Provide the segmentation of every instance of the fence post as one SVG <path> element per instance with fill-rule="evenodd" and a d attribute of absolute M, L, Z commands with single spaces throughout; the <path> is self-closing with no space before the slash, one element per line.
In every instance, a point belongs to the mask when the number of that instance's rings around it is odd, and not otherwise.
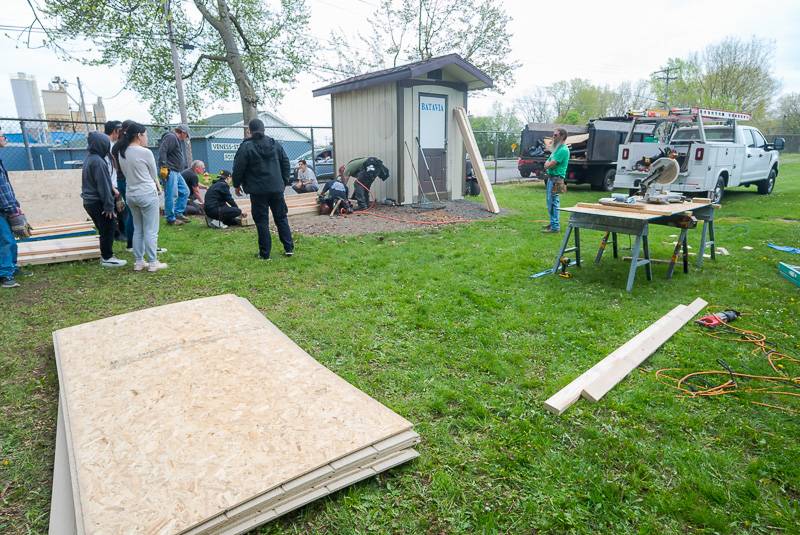
<path fill-rule="evenodd" d="M 19 121 L 21 129 L 23 140 L 27 155 L 30 170 L 35 170 L 34 164 L 32 156 L 32 153 L 27 134 L 25 125 L 25 121 Z"/>
<path fill-rule="evenodd" d="M 314 131 L 314 126 L 310 127 L 311 149 L 311 164 L 315 177 L 317 172 L 315 163 L 316 161 L 315 154 Z"/>
<path fill-rule="evenodd" d="M 494 165 L 495 163 L 494 172 L 494 184 L 497 184 L 498 159 L 498 143 L 499 133 L 495 131 L 494 142 Z"/>

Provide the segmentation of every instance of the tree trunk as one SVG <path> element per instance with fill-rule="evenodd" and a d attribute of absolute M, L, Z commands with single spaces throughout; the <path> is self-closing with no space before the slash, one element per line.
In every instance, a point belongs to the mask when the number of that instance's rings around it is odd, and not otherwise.
<path fill-rule="evenodd" d="M 251 80 L 245 69 L 237 41 L 234 34 L 235 30 L 233 21 L 226 0 L 217 0 L 217 5 L 219 16 L 215 17 L 210 13 L 201 0 L 195 0 L 195 4 L 203 16 L 217 31 L 222 39 L 225 50 L 225 59 L 230 69 L 239 90 L 244 123 L 246 124 L 252 119 L 258 117 L 257 103 L 258 99 Z"/>

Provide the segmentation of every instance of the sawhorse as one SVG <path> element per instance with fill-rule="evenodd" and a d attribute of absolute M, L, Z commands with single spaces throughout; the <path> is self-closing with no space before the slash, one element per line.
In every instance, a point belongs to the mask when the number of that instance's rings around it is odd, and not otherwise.
<path fill-rule="evenodd" d="M 553 270 L 557 270 L 561 258 L 567 253 L 575 251 L 576 257 L 576 265 L 580 267 L 581 260 L 580 229 L 582 228 L 607 232 L 595 259 L 596 264 L 600 263 L 610 233 L 615 259 L 618 255 L 617 234 L 627 234 L 635 237 L 631 254 L 631 262 L 626 287 L 626 291 L 632 291 L 637 269 L 641 267 L 645 268 L 647 280 L 652 280 L 652 268 L 650 257 L 648 232 L 649 228 L 648 221 L 632 219 L 610 215 L 589 214 L 573 212 L 570 217 L 569 223 L 558 254 L 555 259 Z M 574 234 L 575 243 L 574 247 L 568 247 L 570 238 Z"/>

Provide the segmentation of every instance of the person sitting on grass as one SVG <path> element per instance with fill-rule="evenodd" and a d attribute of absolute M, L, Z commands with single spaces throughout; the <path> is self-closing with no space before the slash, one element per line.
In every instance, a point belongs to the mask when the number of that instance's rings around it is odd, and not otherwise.
<path fill-rule="evenodd" d="M 313 170 L 308 167 L 306 160 L 301 159 L 298 163 L 298 167 L 296 179 L 292 184 L 292 187 L 298 194 L 303 193 L 316 192 L 319 188 L 317 179 Z"/>
<path fill-rule="evenodd" d="M 223 170 L 207 191 L 204 204 L 207 224 L 212 228 L 224 228 L 231 225 L 241 225 L 241 218 L 247 215 L 237 205 L 231 194 L 230 187 L 230 180 L 232 176 L 229 171 Z"/>

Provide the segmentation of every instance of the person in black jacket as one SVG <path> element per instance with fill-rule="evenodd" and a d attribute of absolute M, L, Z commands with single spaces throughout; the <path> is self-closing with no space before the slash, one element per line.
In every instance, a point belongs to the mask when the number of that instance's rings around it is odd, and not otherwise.
<path fill-rule="evenodd" d="M 98 231 L 101 253 L 101 265 L 105 267 L 121 267 L 128 263 L 113 256 L 113 249 L 116 211 L 114 194 L 107 159 L 110 153 L 111 144 L 109 137 L 102 133 L 94 131 L 88 134 L 87 140 L 88 154 L 83 163 L 82 176 L 82 189 L 81 196 L 83 200 L 84 208 L 93 221 Z"/>
<path fill-rule="evenodd" d="M 223 170 L 207 191 L 205 197 L 205 213 L 208 220 L 208 225 L 213 228 L 221 228 L 221 225 L 214 224 L 214 220 L 218 221 L 225 225 L 241 225 L 241 217 L 247 215 L 237 205 L 230 191 L 230 184 L 229 180 L 231 176 L 230 172 Z"/>
<path fill-rule="evenodd" d="M 282 146 L 272 138 L 265 135 L 263 121 L 254 118 L 248 125 L 251 137 L 243 141 L 235 155 L 233 169 L 233 184 L 240 196 L 242 189 L 250 195 L 253 219 L 257 229 L 259 251 L 258 255 L 261 259 L 269 260 L 271 251 L 271 237 L 269 231 L 268 209 L 271 210 L 286 256 L 292 256 L 294 247 L 288 220 L 288 210 L 284 197 L 284 190 L 290 183 L 290 167 L 289 160 Z"/>

